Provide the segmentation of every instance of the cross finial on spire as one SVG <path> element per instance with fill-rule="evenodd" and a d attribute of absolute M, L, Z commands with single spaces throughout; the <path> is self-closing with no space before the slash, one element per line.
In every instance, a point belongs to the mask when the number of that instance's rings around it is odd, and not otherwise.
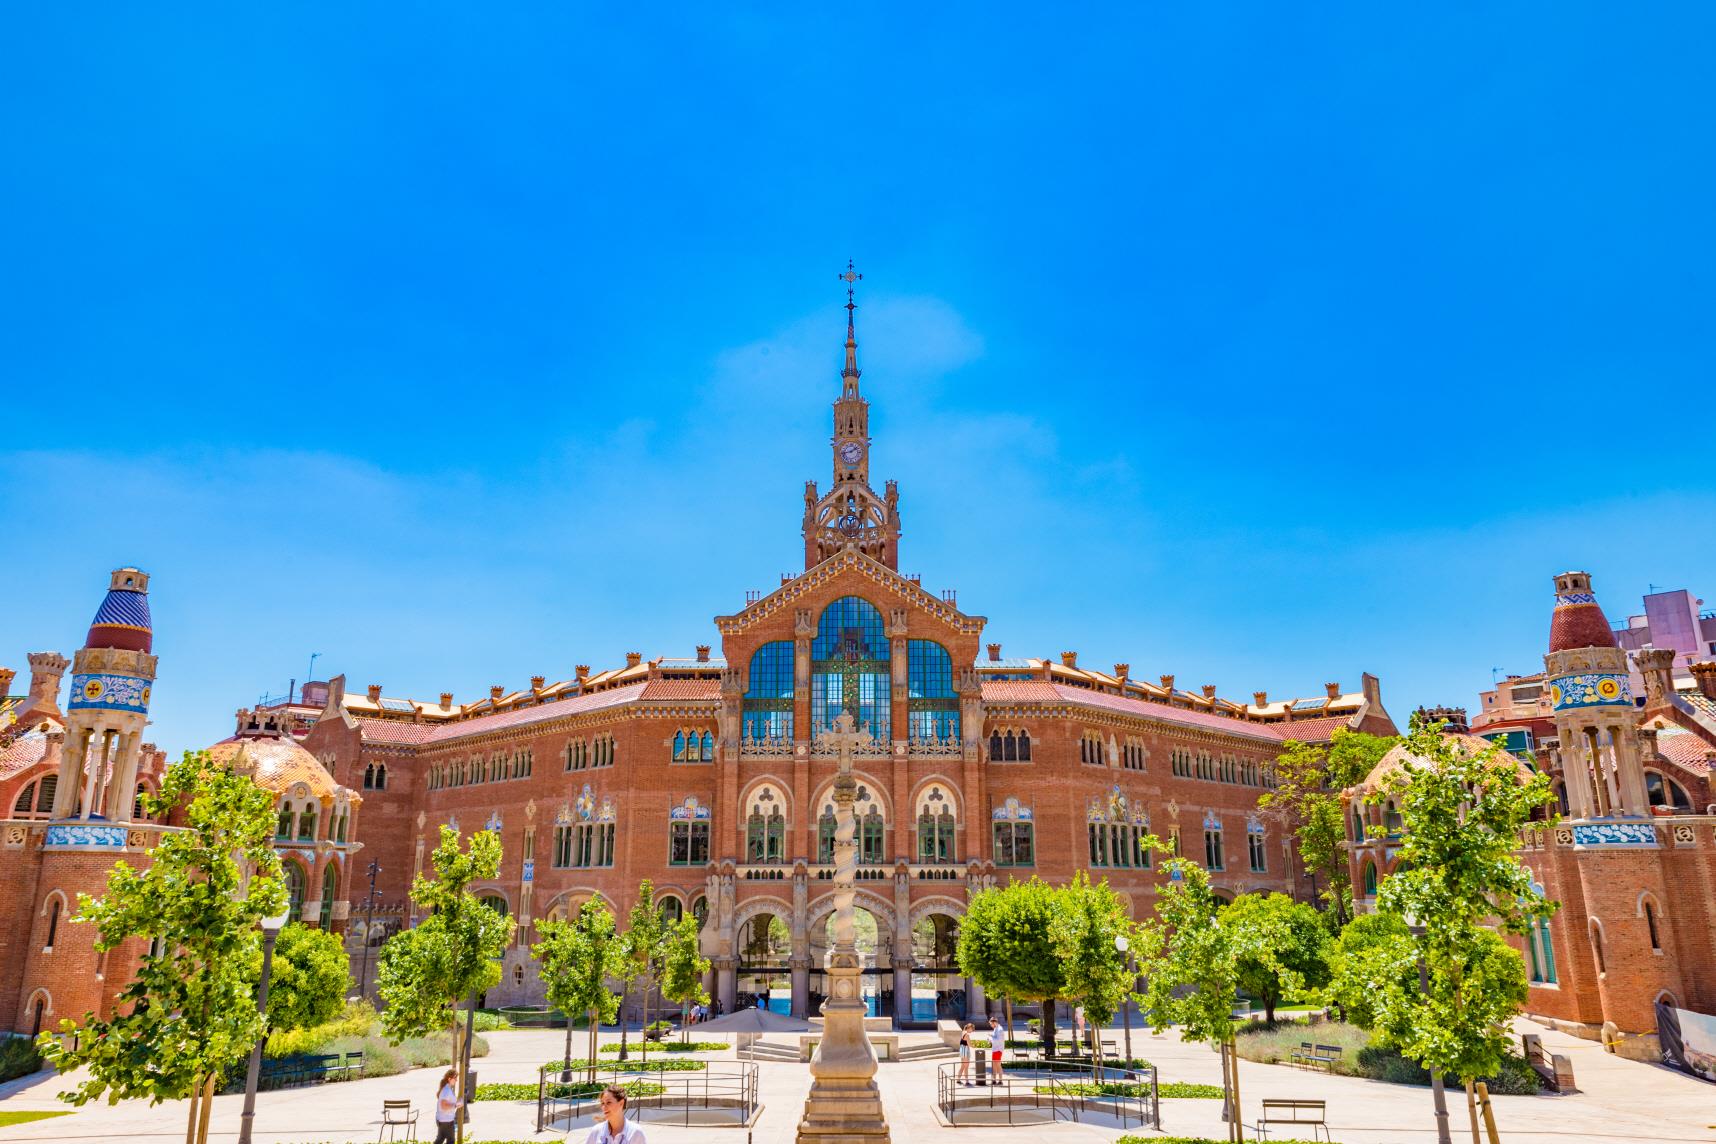
<path fill-rule="evenodd" d="M 860 374 L 856 364 L 856 346 L 854 316 L 855 307 L 854 294 L 854 282 L 862 280 L 863 275 L 855 271 L 854 263 L 849 258 L 848 267 L 836 277 L 848 285 L 848 301 L 845 307 L 848 311 L 848 328 L 846 344 L 846 361 L 842 373 L 842 377 L 856 380 Z"/>

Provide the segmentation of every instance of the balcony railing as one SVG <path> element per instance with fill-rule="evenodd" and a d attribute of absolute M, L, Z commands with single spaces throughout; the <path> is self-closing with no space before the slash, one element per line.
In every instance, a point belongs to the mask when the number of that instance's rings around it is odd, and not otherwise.
<path fill-rule="evenodd" d="M 741 758 L 769 758 L 790 757 L 793 753 L 793 741 L 783 738 L 746 738 L 741 740 L 740 752 Z"/>
<path fill-rule="evenodd" d="M 961 757 L 964 749 L 962 741 L 957 737 L 951 736 L 941 739 L 930 737 L 913 737 L 909 743 L 909 754 L 914 757 Z"/>

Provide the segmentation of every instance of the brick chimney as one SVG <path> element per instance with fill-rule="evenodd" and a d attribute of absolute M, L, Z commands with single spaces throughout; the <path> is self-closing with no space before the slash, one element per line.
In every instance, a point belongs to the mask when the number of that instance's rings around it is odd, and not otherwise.
<path fill-rule="evenodd" d="M 533 692 L 541 692 L 545 685 L 545 677 L 541 675 L 531 677 L 530 682 L 531 688 Z"/>
<path fill-rule="evenodd" d="M 986 646 L 990 662 L 999 662 L 1002 657 L 1002 644 L 998 643 L 988 643 Z"/>
<path fill-rule="evenodd" d="M 1077 669 L 1077 651 L 1063 651 L 1060 656 L 1063 666 L 1070 669 Z"/>
<path fill-rule="evenodd" d="M 1254 705 L 1260 708 L 1268 706 L 1267 692 L 1262 690 L 1254 691 Z"/>
<path fill-rule="evenodd" d="M 1175 683 L 1176 678 L 1174 674 L 1163 674 L 1159 676 L 1160 684 L 1163 690 L 1171 695 L 1174 691 Z"/>
<path fill-rule="evenodd" d="M 9 694 L 10 687 L 15 677 L 15 671 L 12 669 L 0 667 L 0 698 L 3 698 Z"/>
<path fill-rule="evenodd" d="M 52 652 L 29 653 L 27 658 L 31 675 L 29 690 L 23 712 L 59 715 L 58 696 L 62 676 L 71 661 L 62 655 Z"/>
<path fill-rule="evenodd" d="M 1341 684 L 1337 681 L 1331 681 L 1324 684 L 1326 690 L 1327 698 L 1332 701 L 1339 699 L 1341 692 Z"/>
<path fill-rule="evenodd" d="M 591 670 L 590 665 L 583 664 L 575 665 L 575 678 L 577 682 L 582 683 L 588 679 Z"/>
<path fill-rule="evenodd" d="M 439 695 L 440 701 L 440 706 L 444 709 L 451 709 L 453 702 L 453 693 L 448 692 L 444 692 Z"/>
<path fill-rule="evenodd" d="M 1213 702 L 1216 696 L 1217 690 L 1217 685 L 1213 684 L 1202 685 L 1202 693 L 1205 699 Z"/>
<path fill-rule="evenodd" d="M 634 668 L 640 664 L 642 660 L 641 652 L 632 651 L 625 654 L 626 668 Z"/>
<path fill-rule="evenodd" d="M 1128 681 L 1130 666 L 1128 663 L 1117 663 L 1113 665 L 1113 674 L 1123 685 Z"/>
<path fill-rule="evenodd" d="M 1699 689 L 1702 694 L 1712 699 L 1716 699 L 1716 661 L 1705 661 L 1691 664 L 1690 668 Z"/>
<path fill-rule="evenodd" d="M 1672 670 L 1676 652 L 1672 649 L 1651 649 L 1640 650 L 1635 656 L 1635 663 L 1643 678 L 1646 694 L 1646 707 L 1655 707 L 1668 702 L 1674 693 L 1672 678 Z"/>
<path fill-rule="evenodd" d="M 382 692 L 382 686 L 377 684 L 371 684 L 367 686 L 367 695 L 370 702 L 379 704 Z"/>
<path fill-rule="evenodd" d="M 700 663 L 706 663 L 710 661 L 711 645 L 697 645 L 696 650 L 696 660 Z"/>
<path fill-rule="evenodd" d="M 501 685 L 491 685 L 489 698 L 493 702 L 497 702 L 501 699 L 505 688 Z"/>

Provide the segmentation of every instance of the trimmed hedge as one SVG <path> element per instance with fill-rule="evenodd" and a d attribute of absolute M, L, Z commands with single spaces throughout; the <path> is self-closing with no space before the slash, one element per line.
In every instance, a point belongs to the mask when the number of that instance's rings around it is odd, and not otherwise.
<path fill-rule="evenodd" d="M 670 1059 L 630 1060 L 623 1063 L 597 1060 L 595 1067 L 602 1072 L 614 1070 L 640 1072 L 705 1071 L 709 1065 L 704 1060 Z M 587 1059 L 576 1059 L 545 1062 L 541 1068 L 551 1071 L 589 1069 L 592 1063 Z"/>
<path fill-rule="evenodd" d="M 1126 1082 L 1103 1082 L 1099 1084 L 1077 1082 L 1058 1085 L 1036 1085 L 1034 1091 L 1040 1093 L 1058 1093 L 1093 1097 L 1101 1096 L 1144 1097 L 1150 1094 L 1150 1086 L 1144 1083 Z M 1224 1093 L 1220 1086 L 1182 1082 L 1168 1082 L 1159 1085 L 1159 1096 L 1164 1099 L 1177 1098 L 1220 1099 Z"/>
<path fill-rule="evenodd" d="M 538 1086 L 522 1083 L 493 1083 L 477 1085 L 473 1101 L 534 1101 L 538 1094 Z M 547 1094 L 556 1098 L 596 1096 L 606 1087 L 605 1083 L 599 1082 L 594 1084 L 555 1084 L 549 1086 Z M 633 1081 L 622 1084 L 629 1098 L 659 1095 L 666 1091 L 664 1084 L 650 1081 Z"/>
<path fill-rule="evenodd" d="M 689 1041 L 687 1042 L 669 1042 L 652 1045 L 651 1052 L 691 1052 L 724 1050 L 730 1047 L 725 1041 Z M 612 1042 L 599 1045 L 599 1054 L 618 1053 L 622 1047 L 619 1042 Z M 634 1043 L 626 1047 L 633 1052 L 639 1051 L 639 1046 Z"/>
<path fill-rule="evenodd" d="M 7 1081 L 34 1073 L 43 1067 L 43 1059 L 32 1040 L 24 1037 L 0 1037 L 0 1082 Z"/>

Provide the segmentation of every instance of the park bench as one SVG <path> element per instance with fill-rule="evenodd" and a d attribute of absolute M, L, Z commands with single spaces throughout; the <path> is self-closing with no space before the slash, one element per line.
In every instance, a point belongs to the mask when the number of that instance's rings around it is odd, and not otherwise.
<path fill-rule="evenodd" d="M 384 1100 L 383 1116 L 378 1133 L 378 1144 L 384 1134 L 388 1134 L 390 1139 L 397 1140 L 399 1127 L 405 1127 L 407 1141 L 416 1140 L 416 1125 L 419 1113 L 411 1108 L 411 1100 Z"/>
<path fill-rule="evenodd" d="M 362 1077 L 365 1059 L 364 1051 L 353 1051 L 346 1053 L 340 1071 L 344 1079 L 357 1079 Z"/>
<path fill-rule="evenodd" d="M 1262 1139 L 1268 1139 L 1268 1125 L 1312 1126 L 1313 1130 L 1313 1140 L 1317 1139 L 1318 1132 L 1331 1139 L 1326 1121 L 1326 1102 L 1322 1100 L 1299 1100 L 1265 1099 L 1262 1103 L 1262 1114 L 1256 1125 L 1257 1136 Z"/>
<path fill-rule="evenodd" d="M 1299 1048 L 1290 1052 L 1289 1061 L 1296 1066 L 1307 1068 L 1321 1068 L 1332 1073 L 1332 1065 L 1342 1059 L 1342 1047 L 1301 1041 Z"/>

